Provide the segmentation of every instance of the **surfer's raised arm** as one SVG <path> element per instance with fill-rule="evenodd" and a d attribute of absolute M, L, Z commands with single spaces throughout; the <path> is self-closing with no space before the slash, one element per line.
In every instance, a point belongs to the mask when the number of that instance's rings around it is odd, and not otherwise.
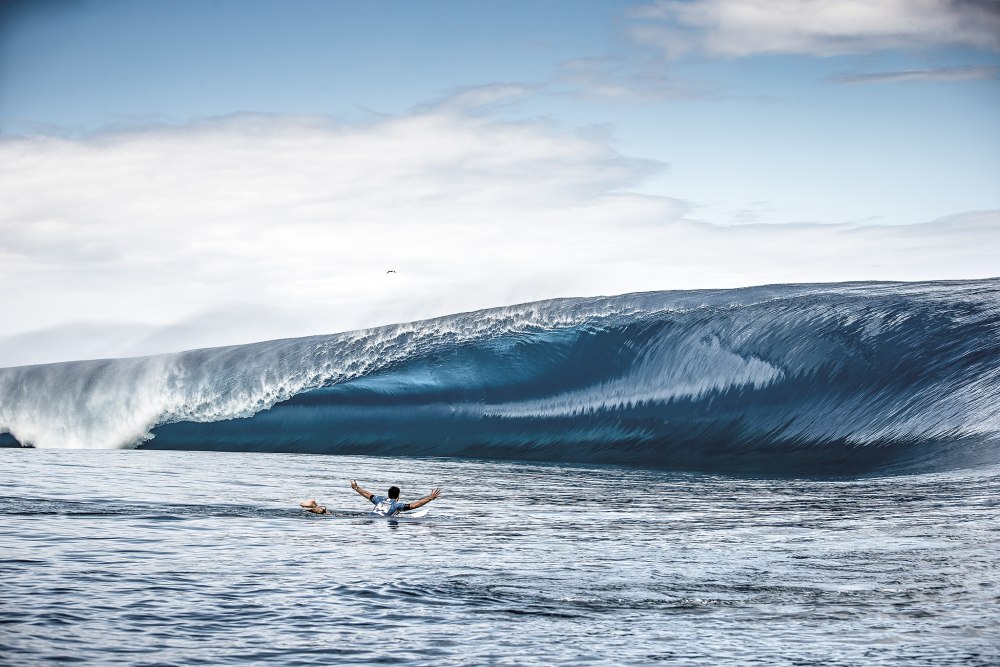
<path fill-rule="evenodd" d="M 367 499 L 370 500 L 373 494 L 361 487 L 355 480 L 351 480 L 351 488 Z"/>
<path fill-rule="evenodd" d="M 418 500 L 406 504 L 402 511 L 406 511 L 418 508 L 437 498 L 440 494 L 440 488 L 435 488 L 426 496 Z"/>

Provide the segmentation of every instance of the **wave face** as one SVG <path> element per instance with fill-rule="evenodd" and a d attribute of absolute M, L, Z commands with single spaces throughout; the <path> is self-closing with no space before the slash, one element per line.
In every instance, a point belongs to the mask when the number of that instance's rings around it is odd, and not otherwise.
<path fill-rule="evenodd" d="M 39 447 L 130 447 L 503 458 L 782 473 L 858 472 L 890 468 L 906 470 L 1000 462 L 1000 279 L 978 281 L 901 284 L 788 285 L 731 290 L 644 293 L 603 298 L 553 300 L 360 331 L 139 358 L 74 362 L 0 369 L 0 427 L 9 441 Z"/>

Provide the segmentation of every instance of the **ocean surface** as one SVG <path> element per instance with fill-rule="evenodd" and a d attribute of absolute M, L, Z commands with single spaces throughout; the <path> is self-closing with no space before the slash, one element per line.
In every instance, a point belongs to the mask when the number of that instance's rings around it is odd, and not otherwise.
<path fill-rule="evenodd" d="M 27 666 L 74 662 L 97 665 L 354 664 L 443 665 L 661 665 L 994 665 L 1000 663 L 1000 468 L 846 479 L 761 478 L 581 465 L 258 453 L 1 449 L 0 456 L 0 663 Z M 395 482 L 411 500 L 440 485 L 444 492 L 425 518 L 393 521 L 365 517 L 367 502 L 348 488 L 352 476 L 377 493 Z M 315 496 L 335 513 L 329 517 L 307 514 L 296 503 Z"/>
<path fill-rule="evenodd" d="M 1000 655 L 1000 279 L 970 281 L 773 286 L 544 301 L 359 331 L 126 359 L 92 360 L 0 369 L 0 664 L 363 664 L 444 665 L 655 664 L 996 665 Z M 348 487 L 352 477 L 376 493 L 398 484 L 411 501 L 439 485 L 445 493 L 422 519 L 370 520 L 365 501 Z M 329 517 L 305 513 L 297 503 L 313 496 L 335 512 Z"/>

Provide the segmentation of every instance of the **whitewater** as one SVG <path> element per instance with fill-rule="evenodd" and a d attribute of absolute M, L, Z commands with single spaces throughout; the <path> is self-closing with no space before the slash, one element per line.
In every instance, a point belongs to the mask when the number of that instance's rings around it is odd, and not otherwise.
<path fill-rule="evenodd" d="M 1000 279 L 969 281 L 768 286 L 742 289 L 643 293 L 606 297 L 550 300 L 358 331 L 135 358 L 79 361 L 0 369 L 0 437 L 6 445 L 45 448 L 142 448 L 436 456 L 641 465 L 664 468 L 807 473 L 945 469 L 1000 461 L 1000 417 L 994 405 L 1000 389 Z"/>

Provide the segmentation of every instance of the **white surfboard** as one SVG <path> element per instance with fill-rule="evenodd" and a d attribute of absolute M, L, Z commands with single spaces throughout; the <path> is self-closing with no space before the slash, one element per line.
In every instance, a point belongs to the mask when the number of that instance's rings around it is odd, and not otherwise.
<path fill-rule="evenodd" d="M 401 517 L 418 518 L 425 516 L 429 511 L 430 507 L 424 506 L 415 510 L 400 512 L 397 516 Z"/>

